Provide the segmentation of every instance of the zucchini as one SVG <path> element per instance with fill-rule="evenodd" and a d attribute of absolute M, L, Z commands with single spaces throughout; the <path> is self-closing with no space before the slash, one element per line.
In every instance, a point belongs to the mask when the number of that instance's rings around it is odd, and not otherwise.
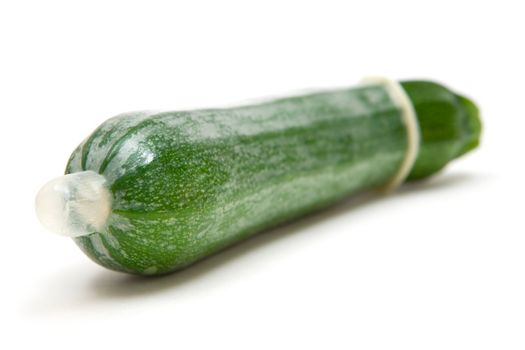
<path fill-rule="evenodd" d="M 326 206 L 354 193 L 381 188 L 391 183 L 405 160 L 409 144 L 402 108 L 386 85 L 378 82 L 352 88 L 324 91 L 232 108 L 171 112 L 142 112 L 126 113 L 107 120 L 74 150 L 67 165 L 66 175 L 45 185 L 37 197 L 37 212 L 42 222 L 53 230 L 73 237 L 78 246 L 94 261 L 110 269 L 141 275 L 162 274 L 178 270 L 263 230 Z M 453 92 L 441 85 L 427 81 L 407 81 L 399 83 L 415 110 L 420 134 L 417 156 L 401 180 L 414 180 L 428 177 L 443 168 L 447 163 L 478 146 L 481 128 L 478 110 L 470 100 Z"/>

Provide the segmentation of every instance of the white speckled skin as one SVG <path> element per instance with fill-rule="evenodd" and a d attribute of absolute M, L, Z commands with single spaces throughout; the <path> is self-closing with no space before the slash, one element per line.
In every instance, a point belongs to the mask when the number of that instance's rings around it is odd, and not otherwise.
<path fill-rule="evenodd" d="M 181 112 L 143 112 L 120 115 L 105 122 L 73 152 L 67 168 L 68 173 L 91 170 L 104 174 L 113 197 L 112 212 L 108 219 L 107 229 L 75 240 L 82 249 L 97 262 L 112 269 L 142 274 L 160 274 L 179 269 L 263 229 L 327 205 L 349 194 L 380 186 L 394 175 L 402 162 L 406 146 L 406 134 L 399 108 L 382 86 L 367 86 L 362 88 L 323 92 L 266 102 L 258 105 L 224 109 Z"/>
<path fill-rule="evenodd" d="M 108 219 L 107 229 L 75 240 L 81 248 L 97 262 L 109 268 L 140 274 L 160 274 L 179 269 L 254 233 L 329 204 L 349 194 L 380 186 L 391 178 L 402 162 L 406 147 L 406 133 L 399 108 L 382 86 L 367 86 L 362 88 L 323 92 L 266 102 L 258 105 L 226 109 L 158 113 L 146 112 L 123 114 L 105 122 L 73 152 L 67 168 L 68 173 L 91 170 L 104 174 L 113 197 L 112 212 Z"/>
<path fill-rule="evenodd" d="M 440 171 L 447 163 L 478 147 L 482 130 L 479 110 L 473 101 L 431 81 L 407 81 L 393 85 L 379 81 L 356 88 L 317 92 L 231 108 L 173 112 L 142 112 L 126 113 L 107 120 L 76 148 L 69 160 L 64 177 L 54 184 L 68 185 L 57 192 L 52 182 L 46 189 L 48 202 L 40 205 L 39 216 L 51 229 L 73 237 L 82 250 L 96 262 L 110 269 L 142 275 L 156 275 L 178 270 L 258 232 L 328 205 L 356 192 L 395 186 L 401 182 L 425 178 Z"/>

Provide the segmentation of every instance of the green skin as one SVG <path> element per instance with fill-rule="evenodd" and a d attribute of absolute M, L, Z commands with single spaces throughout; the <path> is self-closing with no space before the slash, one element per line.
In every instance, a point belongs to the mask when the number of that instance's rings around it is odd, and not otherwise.
<path fill-rule="evenodd" d="M 147 112 L 127 113 L 106 121 L 72 153 L 65 173 L 92 170 L 105 176 L 113 197 L 112 210 L 105 231 L 75 238 L 75 242 L 94 261 L 110 269 L 142 275 L 162 274 L 178 270 L 263 230 L 326 206 L 352 194 L 382 187 L 396 174 L 403 160 L 407 147 L 407 133 L 398 108 L 381 85 L 373 85 L 280 99 L 255 105 L 232 108 L 160 113 Z M 481 127 L 477 108 L 472 102 L 435 83 L 422 81 L 411 81 L 402 83 L 416 110 L 421 132 L 421 142 L 417 159 L 407 180 L 424 178 L 438 171 L 453 159 L 476 147 L 479 141 Z"/>

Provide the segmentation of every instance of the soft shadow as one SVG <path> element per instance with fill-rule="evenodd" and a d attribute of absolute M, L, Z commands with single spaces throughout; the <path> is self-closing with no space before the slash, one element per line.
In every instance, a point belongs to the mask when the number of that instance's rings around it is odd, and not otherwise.
<path fill-rule="evenodd" d="M 368 193 L 352 197 L 315 213 L 261 233 L 240 243 L 228 248 L 201 261 L 185 269 L 166 276 L 154 277 L 141 277 L 121 274 L 117 276 L 112 272 L 103 271 L 93 280 L 92 286 L 101 298 L 129 298 L 159 292 L 168 288 L 175 288 L 191 283 L 214 270 L 218 270 L 243 255 L 248 254 L 262 246 L 267 245 L 286 236 L 298 233 L 305 228 L 341 215 L 350 213 L 354 214 L 360 211 L 370 210 L 378 202 L 396 200 L 403 197 L 460 185 L 467 182 L 475 182 L 482 178 L 466 173 L 455 173 L 405 184 L 394 194 Z"/>
<path fill-rule="evenodd" d="M 280 239 L 299 232 L 305 228 L 352 210 L 361 210 L 379 200 L 383 196 L 376 194 L 367 194 L 358 196 L 289 223 L 267 230 L 212 255 L 184 269 L 171 274 L 161 276 L 145 277 L 121 274 L 116 275 L 108 271 L 102 271 L 92 282 L 92 286 L 99 296 L 103 298 L 126 298 L 160 292 L 166 289 L 180 288 L 185 285 L 190 284 L 203 277 L 232 263 L 240 257 Z"/>
<path fill-rule="evenodd" d="M 157 277 L 143 277 L 133 276 L 93 267 L 86 272 L 87 266 L 70 266 L 40 289 L 45 292 L 30 307 L 30 314 L 43 314 L 85 307 L 110 301 L 144 297 L 166 292 L 178 294 L 206 289 L 218 283 L 213 280 L 209 283 L 203 283 L 204 280 L 215 278 L 223 283 L 228 282 L 220 273 L 242 256 L 294 234 L 342 215 L 356 215 L 374 212 L 374 207 L 380 203 L 382 205 L 401 200 L 407 196 L 424 195 L 428 192 L 463 185 L 476 183 L 484 179 L 478 175 L 459 173 L 451 173 L 426 180 L 406 184 L 395 193 L 386 195 L 378 192 L 354 196 L 322 210 L 284 225 L 268 230 L 205 259 L 181 271 L 168 275 Z M 68 293 L 63 293 L 64 286 L 68 286 Z"/>
<path fill-rule="evenodd" d="M 462 173 L 450 173 L 452 174 L 441 175 L 411 182 L 405 184 L 398 189 L 394 195 L 397 196 L 401 195 L 412 194 L 416 192 L 427 193 L 431 191 L 441 190 L 445 188 L 449 188 L 468 183 L 473 184 L 483 180 L 487 177 L 478 174 Z"/>

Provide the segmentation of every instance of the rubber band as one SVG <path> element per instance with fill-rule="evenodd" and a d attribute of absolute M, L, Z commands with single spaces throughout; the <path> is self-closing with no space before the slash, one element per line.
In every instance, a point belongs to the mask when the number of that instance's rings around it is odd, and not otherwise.
<path fill-rule="evenodd" d="M 362 80 L 362 83 L 368 85 L 382 85 L 396 105 L 400 108 L 402 121 L 406 128 L 407 134 L 407 147 L 404 158 L 397 172 L 383 187 L 383 191 L 388 193 L 395 190 L 405 181 L 411 170 L 416 160 L 419 151 L 420 141 L 420 131 L 416 113 L 410 99 L 400 84 L 396 81 L 383 77 L 369 77 Z"/>

